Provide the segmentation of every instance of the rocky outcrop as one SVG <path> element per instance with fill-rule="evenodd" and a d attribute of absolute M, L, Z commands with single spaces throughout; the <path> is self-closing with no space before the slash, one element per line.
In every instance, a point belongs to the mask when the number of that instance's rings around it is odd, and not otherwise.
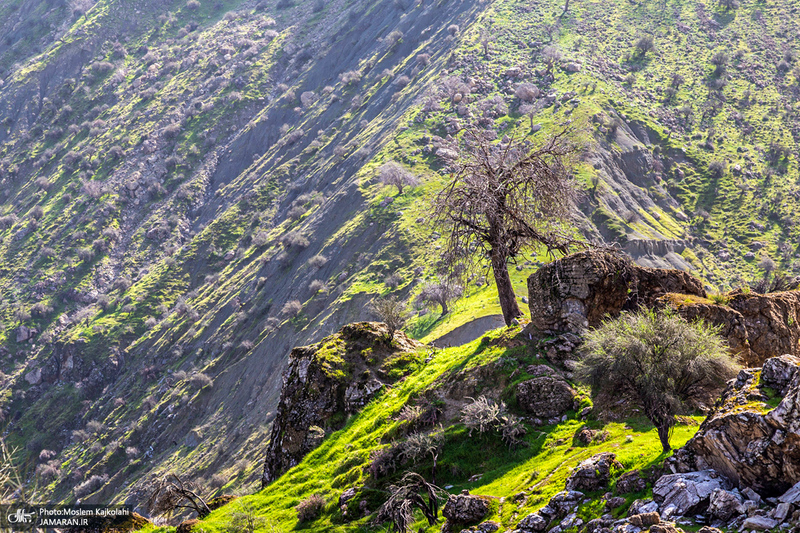
<path fill-rule="evenodd" d="M 752 488 L 762 496 L 779 496 L 800 481 L 800 359 L 787 355 L 766 361 L 762 369 L 741 370 L 735 381 L 730 383 L 712 413 L 702 424 L 697 433 L 673 458 L 673 468 L 679 471 L 687 471 L 711 468 L 728 478 L 740 488 Z"/>
<path fill-rule="evenodd" d="M 477 523 L 483 520 L 489 514 L 490 506 L 486 498 L 478 496 L 470 495 L 465 489 L 461 494 L 449 496 L 442 510 L 442 514 L 447 521 L 441 531 L 454 531 L 457 525 L 468 525 Z"/>
<path fill-rule="evenodd" d="M 549 502 L 537 512 L 525 516 L 511 533 L 539 533 L 548 529 L 548 525 L 552 523 L 558 523 L 559 530 L 582 526 L 583 521 L 576 516 L 575 511 L 584 499 L 584 494 L 579 491 L 568 491 L 560 492 L 553 496 Z"/>
<path fill-rule="evenodd" d="M 644 490 L 646 487 L 646 481 L 641 476 L 639 470 L 634 470 L 621 475 L 616 483 L 616 492 L 619 494 L 625 494 L 637 492 Z"/>
<path fill-rule="evenodd" d="M 519 383 L 516 387 L 516 395 L 519 407 L 534 416 L 540 418 L 562 417 L 567 411 L 576 408 L 577 392 L 563 379 L 557 375 L 546 376 L 536 377 Z"/>
<path fill-rule="evenodd" d="M 269 483 L 296 464 L 319 443 L 320 428 L 334 430 L 342 426 L 347 415 L 356 412 L 381 390 L 389 380 L 385 365 L 397 354 L 416 350 L 422 345 L 399 332 L 395 333 L 393 341 L 388 340 L 388 330 L 384 324 L 363 322 L 346 325 L 340 332 L 314 345 L 296 348 L 291 352 L 265 462 L 262 484 Z"/>
<path fill-rule="evenodd" d="M 623 469 L 622 464 L 616 461 L 616 454 L 607 452 L 595 455 L 579 464 L 566 481 L 566 490 L 595 491 L 606 488 L 614 472 Z"/>
<path fill-rule="evenodd" d="M 767 359 L 785 354 L 800 356 L 800 291 L 763 294 L 751 293 L 738 290 L 726 295 L 726 304 L 715 304 L 709 301 L 688 298 L 679 294 L 670 294 L 659 299 L 659 304 L 671 307 L 688 320 L 703 319 L 721 328 L 720 334 L 726 338 L 731 349 L 746 366 L 761 366 Z"/>
<path fill-rule="evenodd" d="M 675 292 L 705 297 L 705 292 L 700 281 L 684 271 L 638 267 L 627 257 L 619 253 L 592 250 L 576 253 L 544 266 L 528 278 L 529 302 L 532 328 L 540 332 L 555 333 L 562 332 L 581 333 L 585 328 L 598 326 L 606 315 L 615 316 L 622 311 L 652 305 L 658 297 L 670 292 Z"/>
<path fill-rule="evenodd" d="M 706 471 L 667 475 L 658 479 L 653 488 L 653 496 L 660 509 L 661 515 L 665 517 L 682 516 L 708 506 L 711 495 L 716 490 L 730 488 L 727 480 L 711 469 Z"/>

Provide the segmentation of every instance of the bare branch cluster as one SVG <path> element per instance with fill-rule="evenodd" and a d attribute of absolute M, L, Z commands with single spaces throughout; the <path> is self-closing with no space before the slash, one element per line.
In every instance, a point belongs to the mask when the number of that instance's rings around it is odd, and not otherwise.
<path fill-rule="evenodd" d="M 207 516 L 211 511 L 207 503 L 197 492 L 197 488 L 193 482 L 183 480 L 173 472 L 153 481 L 151 487 L 151 493 L 146 503 L 146 507 L 151 514 L 156 515 L 170 514 L 176 510 L 187 509 L 195 511 L 200 519 Z"/>

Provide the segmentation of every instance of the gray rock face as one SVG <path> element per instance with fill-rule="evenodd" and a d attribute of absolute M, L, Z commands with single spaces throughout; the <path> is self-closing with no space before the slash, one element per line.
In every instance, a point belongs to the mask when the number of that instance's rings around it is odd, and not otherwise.
<path fill-rule="evenodd" d="M 556 377 L 542 376 L 521 382 L 517 386 L 517 399 L 520 407 L 534 416 L 542 418 L 549 418 L 561 416 L 569 410 L 575 407 L 576 392 L 571 388 L 567 382 Z"/>
<path fill-rule="evenodd" d="M 695 436 L 673 456 L 678 471 L 714 469 L 741 488 L 751 488 L 763 497 L 780 496 L 800 481 L 800 377 L 800 365 L 794 357 L 784 356 L 765 361 L 766 375 L 762 374 L 760 383 L 756 370 L 742 370 L 736 380 L 725 390 L 711 415 L 703 422 Z M 770 401 L 781 400 L 773 409 Z"/>
<path fill-rule="evenodd" d="M 694 511 L 702 505 L 707 503 L 715 490 L 730 488 L 727 481 L 712 470 L 705 471 L 666 475 L 659 478 L 653 488 L 654 499 L 659 505 L 662 517 L 666 519 L 671 517 L 682 516 Z"/>
<path fill-rule="evenodd" d="M 627 516 L 632 516 L 636 514 L 641 514 L 658 511 L 659 507 L 657 503 L 650 499 L 641 500 L 637 498 L 630 506 L 628 511 Z"/>
<path fill-rule="evenodd" d="M 578 465 L 567 480 L 566 485 L 566 490 L 596 491 L 606 487 L 611 478 L 612 471 L 618 469 L 622 469 L 622 465 L 616 460 L 616 455 L 612 453 L 602 453 L 591 457 Z"/>
<path fill-rule="evenodd" d="M 538 513 L 531 513 L 520 521 L 517 526 L 517 530 L 523 533 L 539 533 L 545 530 L 548 523 L 549 522 Z"/>
<path fill-rule="evenodd" d="M 720 519 L 726 522 L 735 516 L 742 514 L 746 511 L 742 505 L 743 501 L 741 497 L 735 492 L 718 489 L 711 494 L 709 502 L 708 513 L 712 516 Z"/>
<path fill-rule="evenodd" d="M 742 527 L 746 530 L 760 530 L 758 531 L 770 530 L 774 528 L 778 525 L 778 521 L 764 516 L 756 515 L 749 517 L 743 522 Z"/>
<path fill-rule="evenodd" d="M 450 523 L 465 524 L 473 524 L 481 521 L 489 514 L 489 503 L 484 498 L 467 494 L 450 495 L 442 510 L 442 514 Z"/>
<path fill-rule="evenodd" d="M 796 484 L 778 498 L 780 502 L 785 503 L 795 504 L 800 503 L 800 482 Z"/>

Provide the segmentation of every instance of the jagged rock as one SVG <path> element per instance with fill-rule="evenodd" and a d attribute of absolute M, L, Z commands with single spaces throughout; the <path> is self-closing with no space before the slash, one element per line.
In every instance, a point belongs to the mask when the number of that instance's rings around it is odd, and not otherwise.
<path fill-rule="evenodd" d="M 21 324 L 16 330 L 16 343 L 26 342 L 31 339 L 33 339 L 38 332 L 37 328 L 29 328 Z"/>
<path fill-rule="evenodd" d="M 573 512 L 568 515 L 559 523 L 558 527 L 562 530 L 576 529 L 580 528 L 583 524 L 583 520 L 577 516 L 577 514 Z"/>
<path fill-rule="evenodd" d="M 536 417 L 549 418 L 561 416 L 569 410 L 574 409 L 577 395 L 567 382 L 562 379 L 547 376 L 543 376 L 520 382 L 516 388 L 517 398 L 519 406 L 527 412 Z"/>
<path fill-rule="evenodd" d="M 463 493 L 462 494 L 449 496 L 442 510 L 442 514 L 451 526 L 446 530 L 451 531 L 453 523 L 465 525 L 472 524 L 481 521 L 488 515 L 490 507 L 488 501 L 484 498 Z"/>
<path fill-rule="evenodd" d="M 664 518 L 683 516 L 698 509 L 703 505 L 708 503 L 710 497 L 714 490 L 730 488 L 728 482 L 713 470 L 665 475 L 658 479 L 653 488 L 653 496 L 659 507 Z"/>
<path fill-rule="evenodd" d="M 584 497 L 584 493 L 574 490 L 569 490 L 560 492 L 553 496 L 546 506 L 538 511 L 541 515 L 551 520 L 554 518 L 562 518 L 573 511 L 580 504 Z"/>
<path fill-rule="evenodd" d="M 367 322 L 345 325 L 341 331 L 313 345 L 292 350 L 288 367 L 284 375 L 284 382 L 267 452 L 262 484 L 268 483 L 299 462 L 319 441 L 314 426 L 339 429 L 348 415 L 363 407 L 385 384 L 381 380 L 380 365 L 386 358 L 401 352 L 414 351 L 423 345 L 396 331 L 393 342 L 388 342 L 388 330 L 384 324 Z"/>
<path fill-rule="evenodd" d="M 615 522 L 611 519 L 601 517 L 590 520 L 583 529 L 583 533 L 606 533 L 610 532 L 610 527 Z"/>
<path fill-rule="evenodd" d="M 660 524 L 660 515 L 656 512 L 651 512 L 649 513 L 637 514 L 629 517 L 628 521 L 633 525 L 640 528 L 646 528 L 656 524 Z"/>
<path fill-rule="evenodd" d="M 786 503 L 779 503 L 775 508 L 772 517 L 773 518 L 780 523 L 784 521 L 790 515 L 792 508 L 792 504 Z"/>
<path fill-rule="evenodd" d="M 612 470 L 617 469 L 621 469 L 622 465 L 616 460 L 616 454 L 607 452 L 595 455 L 579 464 L 567 480 L 566 485 L 566 490 L 597 491 L 607 486 L 612 474 Z"/>
<path fill-rule="evenodd" d="M 779 394 L 785 394 L 794 377 L 800 368 L 800 359 L 791 355 L 783 355 L 783 356 L 772 358 L 764 362 L 761 373 L 761 385 L 774 389 Z"/>
<path fill-rule="evenodd" d="M 670 459 L 677 470 L 684 471 L 712 468 L 728 478 L 737 486 L 750 488 L 762 496 L 779 496 L 800 481 L 800 371 L 800 366 L 791 358 L 781 357 L 779 361 L 769 361 L 764 364 L 770 369 L 767 379 L 770 385 L 783 383 L 794 367 L 792 380 L 785 388 L 785 394 L 772 399 L 781 401 L 773 408 L 767 402 L 775 391 L 774 387 L 764 387 L 764 383 L 759 382 L 757 370 L 742 370 L 736 380 L 729 384 L 709 417 L 703 422 L 695 436 Z"/>
<path fill-rule="evenodd" d="M 729 295 L 726 305 L 716 305 L 706 301 L 691 301 L 680 295 L 668 295 L 658 300 L 658 305 L 666 305 L 675 309 L 687 320 L 703 319 L 721 328 L 720 334 L 726 338 L 733 352 L 748 366 L 761 366 L 767 359 L 786 354 L 800 356 L 800 294 L 794 292 L 786 292 L 763 294 L 735 291 Z"/>
<path fill-rule="evenodd" d="M 593 250 L 576 253 L 542 267 L 528 278 L 528 288 L 532 327 L 541 332 L 565 332 L 580 333 L 587 328 L 598 326 L 606 315 L 616 316 L 623 310 L 636 308 L 641 305 L 650 305 L 660 296 L 668 292 L 676 292 L 706 297 L 701 281 L 686 273 L 676 270 L 654 269 L 640 267 L 621 254 Z"/>
<path fill-rule="evenodd" d="M 764 516 L 755 515 L 747 518 L 742 525 L 743 528 L 747 530 L 757 530 L 761 531 L 766 530 L 770 530 L 776 527 L 779 523 L 778 521 Z"/>
<path fill-rule="evenodd" d="M 733 354 L 746 364 L 750 364 L 754 357 L 751 353 L 749 344 L 745 318 L 740 312 L 725 305 L 687 300 L 685 296 L 676 294 L 668 294 L 658 300 L 657 307 L 670 307 L 689 322 L 703 320 L 720 328 L 719 334 L 726 339 Z"/>
<path fill-rule="evenodd" d="M 642 499 L 638 499 L 631 503 L 626 516 L 630 516 L 628 517 L 638 514 L 643 514 L 656 511 L 660 508 L 657 503 L 650 499 L 640 500 Z"/>
<path fill-rule="evenodd" d="M 726 522 L 735 516 L 745 513 L 742 498 L 735 492 L 719 489 L 713 491 L 710 497 L 709 502 L 708 512 L 711 516 L 716 517 Z"/>
<path fill-rule="evenodd" d="M 639 470 L 635 470 L 628 472 L 619 477 L 616 483 L 616 492 L 619 494 L 625 494 L 642 491 L 646 488 L 646 481 L 641 478 Z"/>
<path fill-rule="evenodd" d="M 778 499 L 780 502 L 785 503 L 795 504 L 800 503 L 800 482 L 798 482 L 781 496 Z"/>
<path fill-rule="evenodd" d="M 538 513 L 532 513 L 521 520 L 517 525 L 517 530 L 521 533 L 539 533 L 545 530 L 548 523 L 549 522 Z"/>

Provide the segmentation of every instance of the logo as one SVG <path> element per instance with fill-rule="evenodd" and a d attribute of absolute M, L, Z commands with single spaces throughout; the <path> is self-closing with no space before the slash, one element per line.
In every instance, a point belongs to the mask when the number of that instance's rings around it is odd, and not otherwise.
<path fill-rule="evenodd" d="M 17 509 L 15 513 L 7 515 L 7 519 L 9 523 L 14 524 L 28 524 L 33 522 L 36 513 L 32 513 L 27 512 L 23 509 Z"/>

